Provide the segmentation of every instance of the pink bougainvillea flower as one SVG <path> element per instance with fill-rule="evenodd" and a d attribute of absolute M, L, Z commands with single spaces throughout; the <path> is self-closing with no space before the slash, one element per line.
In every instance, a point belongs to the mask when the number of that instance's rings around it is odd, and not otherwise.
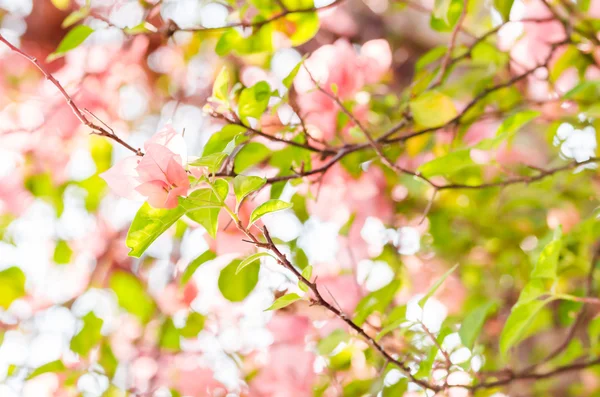
<path fill-rule="evenodd" d="M 133 200 L 147 199 L 148 203 L 155 208 L 173 208 L 177 206 L 179 196 L 186 196 L 189 186 L 189 180 L 184 167 L 184 160 L 187 156 L 186 147 L 182 136 L 176 133 L 170 125 L 152 137 L 145 145 L 145 153 L 143 157 L 135 156 L 129 156 L 119 161 L 110 169 L 101 175 L 115 194 Z"/>
<path fill-rule="evenodd" d="M 342 100 L 350 99 L 367 84 L 374 83 L 380 80 L 389 69 L 392 61 L 391 49 L 386 40 L 380 39 L 368 41 L 361 48 L 359 52 L 345 39 L 339 39 L 333 44 L 322 46 L 311 55 L 305 62 L 305 68 L 301 68 L 295 81 L 294 86 L 299 95 L 298 103 L 306 121 L 317 128 L 321 134 L 321 138 L 330 139 L 335 135 L 339 107 L 329 96 L 315 89 L 315 81 L 325 90 L 334 93 L 331 86 L 335 86 L 335 94 Z"/>

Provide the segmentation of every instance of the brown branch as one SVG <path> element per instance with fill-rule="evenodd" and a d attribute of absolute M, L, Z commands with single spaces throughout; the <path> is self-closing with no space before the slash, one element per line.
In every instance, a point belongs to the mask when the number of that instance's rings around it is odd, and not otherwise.
<path fill-rule="evenodd" d="M 106 137 L 113 140 L 139 156 L 143 155 L 141 149 L 135 148 L 120 138 L 113 132 L 108 130 L 104 127 L 95 124 L 89 120 L 75 103 L 71 97 L 57 79 L 42 66 L 38 59 L 27 54 L 12 44 L 0 34 L 0 42 L 4 43 L 10 50 L 18 54 L 33 64 L 59 91 L 76 117 L 77 117 L 80 122 L 92 130 L 92 133 L 97 135 Z"/>

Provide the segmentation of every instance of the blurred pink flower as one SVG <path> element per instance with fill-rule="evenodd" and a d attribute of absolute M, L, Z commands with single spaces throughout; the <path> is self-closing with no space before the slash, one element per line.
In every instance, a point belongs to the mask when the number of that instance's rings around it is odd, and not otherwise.
<path fill-rule="evenodd" d="M 339 39 L 334 44 L 324 45 L 314 52 L 304 63 L 305 67 L 301 68 L 295 80 L 294 86 L 299 95 L 298 103 L 308 124 L 314 125 L 320 130 L 322 139 L 331 139 L 336 132 L 337 116 L 339 109 L 337 104 L 325 94 L 315 89 L 314 79 L 325 90 L 336 95 L 343 100 L 349 99 L 367 84 L 378 82 L 388 70 L 392 61 L 391 48 L 385 39 L 372 40 L 365 43 L 358 53 L 346 39 Z M 336 88 L 332 89 L 333 84 Z"/>
<path fill-rule="evenodd" d="M 113 192 L 120 196 L 134 200 L 146 197 L 150 205 L 156 208 L 173 208 L 177 206 L 177 197 L 186 195 L 189 187 L 189 179 L 183 166 L 186 155 L 186 148 L 182 136 L 176 133 L 171 126 L 167 126 L 160 132 L 152 137 L 145 145 L 146 154 L 142 157 L 136 156 L 125 157 L 100 176 L 106 181 Z"/>

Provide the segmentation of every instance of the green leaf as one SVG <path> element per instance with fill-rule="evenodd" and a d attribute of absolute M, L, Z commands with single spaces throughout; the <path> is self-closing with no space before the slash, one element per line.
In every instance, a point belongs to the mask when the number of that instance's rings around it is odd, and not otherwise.
<path fill-rule="evenodd" d="M 39 367 L 27 376 L 26 380 L 32 379 L 42 374 L 47 373 L 53 372 L 54 373 L 58 373 L 62 372 L 66 370 L 66 368 L 62 361 L 56 360 L 43 365 Z"/>
<path fill-rule="evenodd" d="M 220 71 L 215 80 L 213 84 L 212 97 L 226 104 L 230 103 L 228 99 L 229 91 L 230 75 L 228 69 L 224 66 Z"/>
<path fill-rule="evenodd" d="M 319 19 L 316 12 L 309 13 L 305 12 L 303 13 L 290 13 L 284 18 L 288 23 L 292 31 L 292 32 L 289 36 L 292 46 L 298 46 L 304 44 L 315 36 L 319 29 Z"/>
<path fill-rule="evenodd" d="M 206 262 L 215 259 L 216 255 L 213 251 L 207 250 L 202 254 L 195 259 L 187 266 L 182 275 L 181 280 L 181 286 L 187 283 L 199 267 Z"/>
<path fill-rule="evenodd" d="M 303 298 L 298 295 L 299 294 L 293 293 L 289 293 L 291 294 L 284 295 L 279 298 L 276 300 L 274 302 L 269 308 L 265 309 L 265 311 L 276 310 L 283 308 Z"/>
<path fill-rule="evenodd" d="M 159 346 L 164 349 L 171 351 L 176 352 L 181 350 L 180 341 L 180 337 L 179 330 L 175 326 L 171 318 L 167 318 L 163 323 L 161 327 L 159 341 Z"/>
<path fill-rule="evenodd" d="M 430 21 L 430 25 L 434 30 L 442 32 L 451 31 L 456 24 L 462 12 L 463 6 L 463 0 L 435 0 L 433 11 Z"/>
<path fill-rule="evenodd" d="M 199 313 L 193 312 L 189 314 L 184 327 L 180 329 L 180 333 L 182 337 L 189 338 L 194 338 L 203 330 L 205 322 L 205 316 Z"/>
<path fill-rule="evenodd" d="M 600 80 L 585 80 L 578 84 L 573 88 L 563 95 L 563 99 L 571 99 L 583 103 L 592 103 L 597 102 L 600 97 Z"/>
<path fill-rule="evenodd" d="M 94 30 L 88 26 L 84 25 L 78 25 L 69 31 L 59 44 L 57 50 L 48 56 L 47 61 L 50 62 L 62 56 L 69 51 L 74 49 L 80 45 L 84 42 L 86 38 L 94 32 Z"/>
<path fill-rule="evenodd" d="M 240 273 L 245 267 L 254 263 L 261 257 L 266 256 L 273 257 L 272 255 L 267 252 L 259 252 L 251 255 L 246 258 L 240 262 L 237 269 L 236 270 L 236 275 Z"/>
<path fill-rule="evenodd" d="M 524 126 L 536 118 L 540 116 L 541 112 L 530 110 L 526 110 L 513 114 L 504 120 L 498 129 L 494 138 L 487 139 L 483 140 L 476 145 L 476 148 L 484 150 L 489 150 L 497 147 L 503 142 L 512 140 L 515 134 Z"/>
<path fill-rule="evenodd" d="M 0 272 L 0 308 L 8 309 L 13 301 L 26 295 L 25 288 L 25 283 L 26 279 L 25 275 L 21 269 L 16 267 L 10 267 Z"/>
<path fill-rule="evenodd" d="M 423 298 L 419 300 L 418 305 L 419 303 L 419 306 L 423 307 L 429 298 L 434 295 L 437 290 L 452 273 L 457 269 L 458 265 L 459 264 L 456 264 L 442 275 L 432 286 L 428 291 Z"/>
<path fill-rule="evenodd" d="M 74 352 L 82 356 L 87 356 L 90 350 L 100 342 L 102 338 L 100 331 L 103 323 L 103 320 L 97 317 L 94 313 L 90 311 L 82 318 L 83 322 L 83 328 L 72 339 L 70 343 L 70 349 Z"/>
<path fill-rule="evenodd" d="M 248 117 L 252 117 L 256 119 L 259 119 L 268 107 L 269 100 L 271 96 L 271 89 L 268 83 L 264 81 L 260 81 L 253 86 L 243 89 L 240 95 L 238 103 L 238 109 L 241 120 L 246 121 Z"/>
<path fill-rule="evenodd" d="M 509 20 L 510 12 L 512 8 L 514 1 L 515 0 L 494 0 L 494 7 L 502 17 L 503 21 L 505 22 Z"/>
<path fill-rule="evenodd" d="M 298 73 L 304 62 L 304 59 L 298 63 L 287 76 L 283 79 L 283 83 L 285 87 L 289 89 Z"/>
<path fill-rule="evenodd" d="M 341 329 L 336 329 L 327 336 L 323 338 L 318 342 L 317 347 L 317 352 L 321 355 L 326 356 L 331 355 L 340 344 L 341 343 L 345 343 L 349 341 L 350 337 L 347 332 Z"/>
<path fill-rule="evenodd" d="M 228 183 L 222 179 L 217 179 L 213 185 L 213 189 L 202 189 L 194 191 L 189 197 L 199 204 L 206 203 L 205 207 L 188 212 L 187 216 L 191 219 L 203 226 L 208 233 L 212 238 L 216 237 L 218 226 L 218 217 L 224 201 L 228 193 L 229 187 Z"/>
<path fill-rule="evenodd" d="M 509 349 L 519 343 L 522 339 L 537 313 L 548 303 L 555 299 L 554 296 L 541 301 L 537 300 L 522 304 L 518 304 L 513 307 L 501 333 L 499 345 L 501 351 L 505 356 Z"/>
<path fill-rule="evenodd" d="M 258 142 L 247 142 L 237 154 L 234 161 L 234 171 L 237 173 L 241 173 L 245 171 L 249 168 L 253 166 L 258 166 L 262 162 L 272 153 L 270 149 L 263 144 Z"/>
<path fill-rule="evenodd" d="M 224 297 L 230 301 L 235 302 L 241 302 L 250 294 L 255 287 L 258 281 L 259 269 L 259 265 L 258 261 L 245 267 L 243 270 L 236 274 L 237 269 L 241 261 L 239 260 L 234 260 L 221 271 L 218 282 L 219 289 Z"/>
<path fill-rule="evenodd" d="M 562 248 L 561 229 L 559 226 L 555 231 L 554 238 L 551 242 L 544 247 L 534 268 L 530 276 L 533 279 L 549 279 L 556 282 L 557 276 L 557 271 L 559 255 Z"/>
<path fill-rule="evenodd" d="M 236 205 L 236 214 L 245 197 L 249 195 L 249 194 L 258 190 L 266 184 L 266 179 L 261 177 L 255 176 L 249 176 L 239 175 L 234 178 L 233 183 L 234 192 L 236 197 L 237 204 Z"/>
<path fill-rule="evenodd" d="M 451 98 L 437 91 L 427 91 L 410 101 L 410 109 L 416 122 L 421 126 L 426 128 L 442 126 L 455 118 L 458 113 Z"/>
<path fill-rule="evenodd" d="M 287 209 L 291 208 L 292 204 L 276 199 L 271 199 L 255 208 L 251 214 L 250 219 L 250 225 L 254 224 L 258 220 L 263 216 L 270 213 Z"/>
<path fill-rule="evenodd" d="M 219 152 L 217 153 L 213 153 L 202 157 L 189 163 L 190 166 L 206 167 L 210 173 L 216 173 L 220 168 L 223 162 L 228 156 L 226 153 Z"/>
<path fill-rule="evenodd" d="M 448 176 L 461 170 L 467 167 L 475 165 L 470 155 L 470 149 L 461 149 L 436 158 L 430 161 L 425 163 L 418 168 L 418 171 L 426 177 L 430 177 L 440 175 Z"/>
<path fill-rule="evenodd" d="M 479 306 L 468 314 L 463 321 L 459 330 L 459 334 L 462 344 L 471 350 L 482 328 L 486 318 L 493 310 L 497 306 L 495 302 L 488 302 Z"/>
<path fill-rule="evenodd" d="M 147 203 L 144 203 L 138 211 L 131 225 L 126 238 L 126 245 L 131 249 L 129 255 L 135 257 L 140 257 L 153 242 L 182 216 L 187 212 L 181 205 L 173 209 L 156 209 L 152 207 Z"/>
<path fill-rule="evenodd" d="M 53 261 L 57 264 L 62 265 L 70 263 L 73 252 L 66 241 L 60 239 L 56 244 L 53 257 Z"/>
<path fill-rule="evenodd" d="M 86 6 L 74 11 L 65 18 L 60 26 L 64 29 L 69 27 L 77 23 L 87 17 L 89 14 L 90 9 Z"/>
<path fill-rule="evenodd" d="M 98 363 L 101 365 L 109 379 L 112 379 L 115 375 L 118 364 L 118 361 L 113 352 L 109 344 L 107 343 L 103 343 L 100 348 Z"/>
<path fill-rule="evenodd" d="M 565 50 L 552 64 L 549 75 L 551 81 L 555 83 L 567 69 L 576 68 L 582 75 L 589 65 L 593 63 L 593 59 L 585 55 L 574 45 L 568 45 Z"/>
<path fill-rule="evenodd" d="M 234 140 L 238 136 L 246 131 L 245 127 L 233 124 L 228 124 L 219 131 L 213 134 L 205 145 L 203 149 L 203 157 L 214 153 L 223 152 L 230 142 Z"/>
<path fill-rule="evenodd" d="M 150 320 L 156 308 L 154 301 L 148 294 L 144 288 L 140 280 L 133 275 L 122 271 L 117 271 L 112 274 L 109 282 L 110 288 L 115 292 L 120 306 L 130 313 L 138 317 L 141 322 L 145 324 Z"/>
<path fill-rule="evenodd" d="M 313 266 L 308 265 L 303 269 L 301 274 L 306 280 L 311 281 L 312 274 L 313 270 Z M 307 292 L 309 288 L 308 286 L 301 281 L 298 281 L 298 286 L 302 291 Z"/>
<path fill-rule="evenodd" d="M 360 326 L 367 318 L 371 314 L 376 311 L 383 312 L 387 306 L 391 303 L 397 291 L 401 284 L 400 280 L 394 280 L 384 287 L 376 291 L 374 291 L 365 296 L 358 304 L 355 310 L 356 314 L 354 321 Z"/>

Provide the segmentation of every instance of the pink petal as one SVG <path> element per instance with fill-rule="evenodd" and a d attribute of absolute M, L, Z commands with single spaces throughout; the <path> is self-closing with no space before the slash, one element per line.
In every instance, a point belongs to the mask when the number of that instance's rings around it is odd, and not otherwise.
<path fill-rule="evenodd" d="M 186 190 L 189 185 L 189 180 L 184 168 L 173 158 L 171 158 L 168 164 L 166 174 L 169 185 L 176 187 L 184 187 Z"/>
<path fill-rule="evenodd" d="M 150 205 L 155 208 L 168 208 L 165 204 L 168 198 L 169 194 L 167 190 L 167 186 L 164 182 L 160 181 L 149 181 L 151 182 L 146 182 L 138 186 L 136 189 L 142 195 L 147 197 L 147 200 Z"/>
<path fill-rule="evenodd" d="M 154 144 L 164 146 L 177 155 L 181 156 L 182 159 L 187 160 L 187 147 L 183 136 L 175 131 L 171 124 L 166 124 L 163 129 L 153 136 L 150 140 L 146 142 L 145 147 L 148 151 L 148 146 Z"/>
<path fill-rule="evenodd" d="M 163 207 L 166 208 L 174 208 L 178 206 L 178 197 L 181 196 L 185 196 L 187 193 L 187 187 L 178 187 L 169 191 L 167 197 L 164 202 Z"/>
<path fill-rule="evenodd" d="M 144 147 L 146 148 L 146 154 L 143 156 L 142 160 L 136 169 L 142 181 L 147 182 L 157 180 L 163 181 L 167 184 L 167 169 L 169 162 L 173 159 L 181 165 L 181 157 L 175 154 L 164 146 L 157 144 L 148 144 Z"/>
<path fill-rule="evenodd" d="M 361 49 L 361 57 L 363 57 L 364 63 L 364 72 L 365 78 L 368 83 L 373 83 L 379 81 L 384 74 L 388 71 L 392 63 L 392 55 L 390 47 L 388 43 L 385 39 L 378 39 L 366 42 Z"/>
<path fill-rule="evenodd" d="M 135 188 L 140 184 L 138 177 L 138 174 L 135 169 L 140 159 L 136 156 L 129 156 L 117 162 L 111 168 L 100 175 L 107 183 L 112 192 L 119 196 L 133 200 L 143 200 L 143 196 L 136 192 Z"/>

